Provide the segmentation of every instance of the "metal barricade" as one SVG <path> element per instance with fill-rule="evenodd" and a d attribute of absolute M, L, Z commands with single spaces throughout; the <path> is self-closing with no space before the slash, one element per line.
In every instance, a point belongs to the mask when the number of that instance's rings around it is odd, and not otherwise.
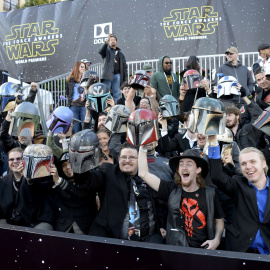
<path fill-rule="evenodd" d="M 39 82 L 38 85 L 40 90 L 39 93 L 39 99 L 38 105 L 41 114 L 42 124 L 43 126 L 51 111 L 55 107 L 59 100 L 60 95 L 66 96 L 66 80 L 69 73 L 67 73 Z M 216 55 L 205 55 L 197 56 L 200 61 L 200 70 L 203 77 L 209 79 L 211 82 L 214 78 L 215 73 L 218 67 L 222 65 L 225 61 L 225 54 L 218 54 Z M 159 71 L 158 63 L 159 59 L 149 59 L 151 60 L 133 61 L 127 62 L 128 77 L 132 76 L 137 70 L 141 70 L 146 63 L 150 63 L 155 70 L 155 71 Z M 254 62 L 258 59 L 258 52 L 251 52 L 247 53 L 239 53 L 239 59 L 243 65 L 245 65 L 250 68 Z M 179 76 L 180 72 L 185 69 L 187 61 L 189 57 L 171 57 L 173 64 L 172 70 Z M 103 63 L 98 63 L 90 66 L 90 70 L 96 71 L 100 78 L 102 73 Z M 61 100 L 60 99 L 59 106 L 63 106 L 67 105 L 67 101 Z"/>

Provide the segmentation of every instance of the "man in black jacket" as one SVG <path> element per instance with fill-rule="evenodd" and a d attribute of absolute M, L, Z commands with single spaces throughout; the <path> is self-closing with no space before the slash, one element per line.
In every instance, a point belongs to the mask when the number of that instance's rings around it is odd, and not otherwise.
<path fill-rule="evenodd" d="M 267 80 L 265 76 L 265 72 L 259 67 L 255 72 L 254 74 L 256 82 L 258 85 L 257 89 L 256 90 L 256 94 L 254 100 L 260 107 L 260 108 L 264 110 L 270 106 L 270 81 Z"/>
<path fill-rule="evenodd" d="M 243 149 L 240 153 L 239 160 L 243 176 L 236 175 L 231 177 L 223 173 L 218 142 L 215 136 L 209 136 L 209 141 L 210 145 L 208 153 L 210 168 L 210 172 L 213 183 L 223 192 L 233 199 L 236 209 L 236 214 L 234 220 L 227 228 L 226 239 L 226 250 L 256 253 L 269 254 L 270 244 L 270 214 L 269 179 L 266 174 L 268 169 L 264 155 L 258 149 L 251 147 Z"/>
<path fill-rule="evenodd" d="M 95 219 L 89 234 L 97 236 L 108 237 L 138 241 L 162 243 L 162 238 L 157 228 L 155 210 L 155 205 L 153 195 L 147 186 L 137 174 L 138 162 L 138 152 L 136 148 L 126 142 L 121 146 L 119 153 L 119 165 L 116 164 L 104 163 L 98 169 L 88 171 L 80 175 L 81 178 L 89 179 L 89 188 L 96 191 L 105 190 L 101 205 L 100 211 Z"/>
<path fill-rule="evenodd" d="M 102 46 L 99 52 L 104 61 L 104 65 L 103 70 L 101 77 L 101 82 L 107 85 L 110 90 L 112 87 L 113 96 L 115 103 L 121 98 L 120 86 L 123 82 L 128 80 L 126 60 L 124 55 L 118 47 L 116 47 L 117 43 L 117 39 L 115 35 L 109 34 L 107 40 Z"/>
<path fill-rule="evenodd" d="M 226 126 L 233 132 L 234 140 L 238 145 L 241 150 L 247 147 L 258 147 L 261 137 L 263 133 L 251 124 L 262 114 L 262 110 L 257 104 L 250 101 L 246 96 L 242 96 L 243 99 L 246 103 L 250 114 L 252 118 L 252 122 L 247 124 L 241 125 L 241 113 L 239 109 L 233 105 L 226 108 Z M 241 91 L 245 93 L 245 90 Z"/>

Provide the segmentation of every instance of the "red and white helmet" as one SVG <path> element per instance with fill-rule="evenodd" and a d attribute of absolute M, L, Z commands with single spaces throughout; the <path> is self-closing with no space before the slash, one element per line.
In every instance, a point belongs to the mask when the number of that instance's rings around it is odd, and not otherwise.
<path fill-rule="evenodd" d="M 129 83 L 129 84 L 133 89 L 138 90 L 144 90 L 144 88 L 148 85 L 150 85 L 150 78 L 145 70 L 139 70 L 130 78 Z"/>
<path fill-rule="evenodd" d="M 127 141 L 131 144 L 135 146 L 138 146 L 147 144 L 158 140 L 158 123 L 156 115 L 153 111 L 145 109 L 139 109 L 134 111 L 134 112 L 130 114 L 127 129 Z"/>
<path fill-rule="evenodd" d="M 202 79 L 202 77 L 200 73 L 196 70 L 192 69 L 187 71 L 186 71 L 183 76 L 183 85 L 185 90 L 191 89 L 193 88 L 197 88 L 200 83 Z"/>

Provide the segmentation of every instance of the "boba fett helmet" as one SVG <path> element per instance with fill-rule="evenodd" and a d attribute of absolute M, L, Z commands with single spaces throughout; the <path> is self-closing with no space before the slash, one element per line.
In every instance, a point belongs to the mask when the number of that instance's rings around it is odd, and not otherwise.
<path fill-rule="evenodd" d="M 203 98 L 198 99 L 192 108 L 190 116 L 189 125 L 188 127 L 190 131 L 204 135 L 221 135 L 225 133 L 226 120 L 225 107 L 222 102 L 216 99 L 205 97 L 201 97 Z"/>
<path fill-rule="evenodd" d="M 50 168 L 54 161 L 53 153 L 50 147 L 46 145 L 40 144 L 32 144 L 27 147 L 26 148 L 23 153 L 23 157 L 25 165 L 24 174 L 27 180 L 38 178 L 40 178 L 50 176 Z"/>
<path fill-rule="evenodd" d="M 39 130 L 40 118 L 39 112 L 35 105 L 33 103 L 27 102 L 23 102 L 18 106 L 16 107 L 13 113 L 11 113 L 11 122 L 9 130 L 9 133 L 11 136 L 18 137 L 20 131 L 23 124 L 28 123 L 26 122 L 32 123 L 34 131 L 34 135 L 36 135 L 37 130 Z"/>

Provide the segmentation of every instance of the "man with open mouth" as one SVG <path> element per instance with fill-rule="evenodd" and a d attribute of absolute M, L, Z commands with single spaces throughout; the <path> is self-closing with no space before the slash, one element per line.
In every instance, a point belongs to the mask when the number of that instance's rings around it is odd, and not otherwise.
<path fill-rule="evenodd" d="M 157 192 L 157 197 L 162 200 L 168 203 L 168 209 L 167 230 L 166 243 L 172 245 L 196 247 L 200 248 L 215 249 L 219 246 L 221 237 L 224 227 L 223 219 L 224 215 L 217 195 L 214 188 L 207 187 L 203 178 L 208 174 L 208 164 L 206 160 L 200 157 L 199 152 L 194 149 L 189 149 L 184 152 L 183 155 L 171 158 L 169 164 L 174 174 L 175 182 L 162 180 L 153 174 L 149 173 L 146 154 L 147 150 L 145 146 L 141 146 L 139 153 L 139 164 L 138 174 L 145 182 Z"/>

